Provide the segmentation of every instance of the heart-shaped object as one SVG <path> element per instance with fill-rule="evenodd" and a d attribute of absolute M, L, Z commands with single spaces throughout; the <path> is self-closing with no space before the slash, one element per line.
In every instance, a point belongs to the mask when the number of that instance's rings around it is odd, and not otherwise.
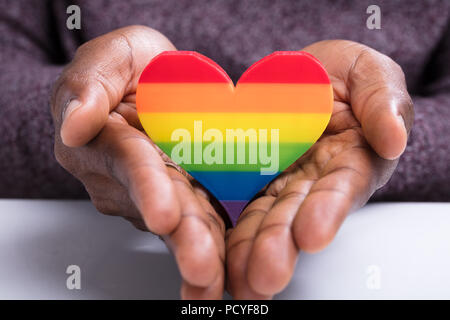
<path fill-rule="evenodd" d="M 153 58 L 141 75 L 137 89 L 137 111 L 141 122 L 148 135 L 169 157 L 188 172 L 205 187 L 222 203 L 234 224 L 243 208 L 256 193 L 309 149 L 323 133 L 329 121 L 333 107 L 333 92 L 327 73 L 318 60 L 309 54 L 301 51 L 275 52 L 252 65 L 241 77 L 235 87 L 225 71 L 212 60 L 196 52 L 182 51 L 166 51 Z"/>

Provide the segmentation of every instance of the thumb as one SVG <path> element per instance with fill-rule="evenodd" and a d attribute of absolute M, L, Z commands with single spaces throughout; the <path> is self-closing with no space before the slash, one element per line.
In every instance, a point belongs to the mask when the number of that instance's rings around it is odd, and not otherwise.
<path fill-rule="evenodd" d="M 407 91 L 404 75 L 399 65 L 389 58 L 373 50 L 368 50 L 361 53 L 350 70 L 347 83 L 350 93 L 350 102 L 354 113 L 361 124 L 364 135 L 369 143 L 380 157 L 391 160 L 398 158 L 405 150 L 409 133 L 413 122 L 414 114 L 412 101 Z"/>
<path fill-rule="evenodd" d="M 64 144 L 70 147 L 76 147 L 84 145 L 96 136 L 104 126 L 109 114 L 120 102 L 124 96 L 135 92 L 140 74 L 150 60 L 156 55 L 163 51 L 176 50 L 170 41 L 160 33 L 152 29 L 141 26 L 133 26 L 119 29 L 87 42 L 78 49 L 74 59 L 66 68 L 54 87 L 52 102 L 52 113 L 56 129 L 60 131 L 61 138 Z"/>
<path fill-rule="evenodd" d="M 364 45 L 355 42 L 343 40 L 325 40 L 302 49 L 312 54 L 322 62 L 330 75 L 337 80 L 341 80 L 345 87 L 342 96 L 351 106 L 354 115 L 361 125 L 364 135 L 368 142 L 380 157 L 387 159 L 396 159 L 403 153 L 407 143 L 407 138 L 413 124 L 414 114 L 412 101 L 407 91 L 404 74 L 400 66 L 387 56 Z"/>

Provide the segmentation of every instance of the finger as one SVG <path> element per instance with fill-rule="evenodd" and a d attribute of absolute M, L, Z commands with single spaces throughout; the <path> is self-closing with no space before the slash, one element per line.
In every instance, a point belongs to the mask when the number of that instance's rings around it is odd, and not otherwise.
<path fill-rule="evenodd" d="M 247 270 L 248 261 L 257 231 L 267 212 L 273 203 L 275 199 L 274 197 L 264 196 L 250 203 L 238 219 L 235 229 L 229 233 L 227 244 L 227 289 L 235 299 L 270 299 L 271 296 L 260 294 L 256 292 L 250 287 L 247 276 L 249 271 Z"/>
<path fill-rule="evenodd" d="M 386 159 L 394 159 L 399 157 L 406 147 L 407 137 L 412 125 L 414 116 L 412 101 L 407 91 L 404 75 L 400 67 L 390 58 L 366 46 L 350 41 L 336 40 L 338 41 L 325 41 L 317 43 L 304 49 L 318 58 L 324 65 L 330 75 L 340 80 L 332 85 L 348 89 L 342 98 L 351 104 L 353 113 L 361 124 L 366 139 L 378 155 Z M 339 83 L 345 83 L 341 87 Z"/>
<path fill-rule="evenodd" d="M 192 286 L 206 288 L 212 285 L 220 275 L 221 270 L 223 263 L 220 258 L 219 250 L 211 233 L 211 227 L 207 219 L 206 214 L 186 177 L 171 167 L 169 171 L 175 186 L 175 191 L 179 199 L 182 210 L 181 219 L 179 224 L 175 230 L 169 235 L 165 237 L 166 242 L 174 254 L 183 279 Z"/>
<path fill-rule="evenodd" d="M 109 170 L 109 174 L 117 179 L 128 191 L 128 195 L 138 209 L 148 229 L 156 234 L 163 235 L 172 232 L 180 221 L 180 206 L 173 183 L 168 174 L 167 169 L 158 152 L 152 145 L 148 137 L 134 128 L 128 127 L 125 132 L 122 124 L 109 121 L 98 138 L 90 146 L 99 151 L 105 159 L 105 167 Z"/>
<path fill-rule="evenodd" d="M 120 102 L 117 106 L 113 111 L 119 114 L 126 120 L 129 125 L 141 131 L 145 131 L 144 130 L 140 121 L 137 113 L 135 104 L 128 103 L 124 103 Z"/>
<path fill-rule="evenodd" d="M 284 188 L 265 217 L 260 226 L 249 257 L 247 275 L 251 288 L 256 292 L 266 295 L 273 295 L 279 292 L 285 288 L 289 282 L 293 274 L 298 255 L 298 249 L 291 232 L 291 225 L 297 211 L 307 194 L 313 183 L 311 180 L 303 180 L 298 176 Z"/>
<path fill-rule="evenodd" d="M 207 193 L 199 188 L 194 188 L 194 191 L 202 207 L 208 215 L 208 219 L 210 223 L 212 236 L 218 249 L 221 263 L 221 267 L 219 271 L 219 275 L 213 283 L 207 287 L 202 287 L 194 286 L 183 279 L 181 289 L 181 295 L 182 299 L 187 300 L 222 299 L 224 290 L 224 283 L 225 273 L 224 269 L 225 253 L 225 244 L 224 239 L 225 229 L 225 225 L 222 219 L 217 215 L 211 214 L 215 211 L 209 201 L 209 197 Z"/>
<path fill-rule="evenodd" d="M 52 111 L 57 128 L 61 127 L 61 132 L 62 141 L 68 146 L 74 147 L 83 145 L 92 139 L 103 127 L 108 117 L 109 112 L 116 107 L 125 95 L 135 92 L 140 73 L 152 57 L 165 50 L 176 50 L 169 40 L 159 33 L 146 27 L 138 27 L 134 26 L 119 29 L 88 42 L 79 48 L 73 61 L 65 70 L 55 86 L 52 104 Z"/>
<path fill-rule="evenodd" d="M 312 187 L 298 210 L 293 222 L 292 230 L 297 247 L 306 252 L 316 252 L 322 249 L 331 242 L 347 214 L 351 211 L 363 206 L 379 184 L 382 168 L 387 161 L 377 157 L 371 157 L 365 150 L 356 148 L 351 152 L 342 153 L 332 160 L 324 170 L 324 174 Z M 352 166 L 343 165 L 352 163 Z M 353 161 L 357 158 L 358 162 Z"/>
<path fill-rule="evenodd" d="M 213 238 L 217 248 L 218 248 L 219 257 L 223 265 L 225 262 L 225 243 L 224 239 L 225 235 L 225 223 L 221 217 L 216 211 L 212 205 L 210 201 L 209 196 L 201 187 L 193 186 L 193 190 L 205 214 L 205 220 L 209 223 L 210 233 Z"/>

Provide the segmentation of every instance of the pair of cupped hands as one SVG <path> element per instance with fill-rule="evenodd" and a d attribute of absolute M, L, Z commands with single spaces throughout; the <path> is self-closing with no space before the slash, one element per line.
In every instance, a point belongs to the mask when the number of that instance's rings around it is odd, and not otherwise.
<path fill-rule="evenodd" d="M 148 230 L 160 236 L 174 255 L 182 277 L 181 297 L 189 299 L 221 298 L 225 289 L 236 299 L 269 299 L 286 287 L 292 277 L 300 251 L 317 252 L 329 244 L 348 213 L 364 205 L 372 194 L 389 180 L 405 147 L 414 116 L 412 103 L 407 91 L 403 71 L 392 59 L 368 47 L 351 41 L 338 40 L 317 42 L 302 49 L 319 59 L 329 74 L 334 91 L 334 108 L 328 127 L 311 149 L 261 191 L 257 198 L 246 207 L 234 228 L 227 228 L 221 209 L 207 191 L 167 157 L 144 132 L 136 113 L 135 96 L 139 76 L 152 57 L 163 51 L 176 49 L 167 38 L 155 30 L 141 26 L 130 26 L 112 32 L 87 42 L 78 49 L 72 62 L 67 66 L 54 86 L 51 109 L 55 125 L 55 156 L 59 163 L 83 183 L 95 207 L 104 214 L 124 217 L 140 230 Z"/>

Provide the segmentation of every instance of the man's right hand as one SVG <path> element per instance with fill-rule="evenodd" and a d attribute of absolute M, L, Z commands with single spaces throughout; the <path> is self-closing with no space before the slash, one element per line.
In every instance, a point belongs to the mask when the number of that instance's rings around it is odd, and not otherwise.
<path fill-rule="evenodd" d="M 208 194 L 156 147 L 143 131 L 136 113 L 135 96 L 139 75 L 151 59 L 161 51 L 176 50 L 169 40 L 157 31 L 141 26 L 132 26 L 116 30 L 88 42 L 79 48 L 72 62 L 67 66 L 55 85 L 51 103 L 51 109 L 55 125 L 55 156 L 59 163 L 83 183 L 97 209 L 104 214 L 121 216 L 133 223 L 137 228 L 150 231 L 161 236 L 174 254 L 183 279 L 181 297 L 193 299 L 210 298 L 220 299 L 223 293 L 225 252 L 224 245 L 225 224 L 223 220 L 211 204 Z"/>

